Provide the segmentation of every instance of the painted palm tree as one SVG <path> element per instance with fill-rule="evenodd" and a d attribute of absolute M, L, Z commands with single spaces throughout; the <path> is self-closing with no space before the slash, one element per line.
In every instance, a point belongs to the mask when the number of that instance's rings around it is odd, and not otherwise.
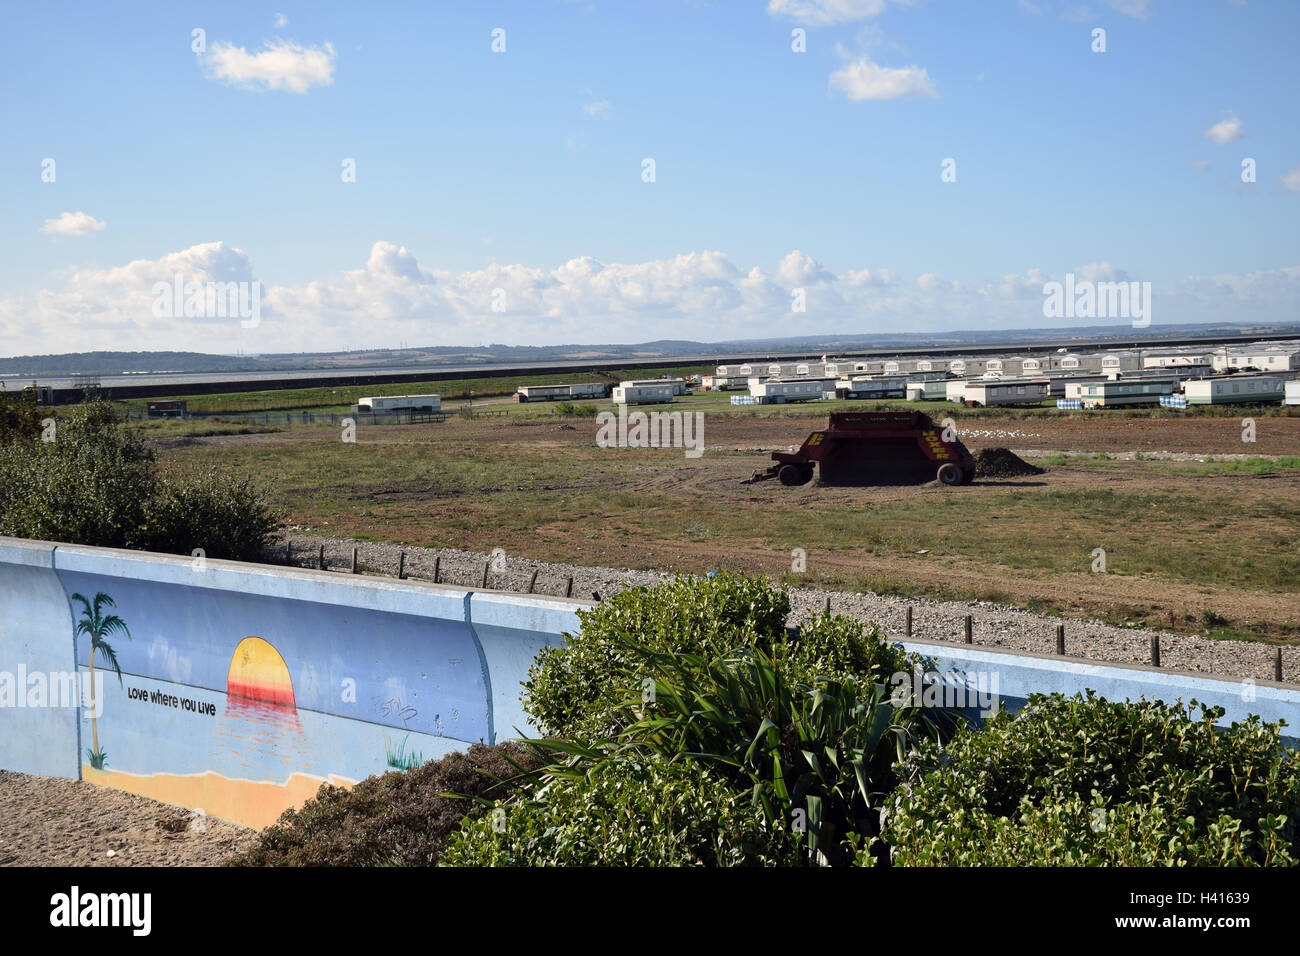
<path fill-rule="evenodd" d="M 120 633 L 130 639 L 130 633 L 123 619 L 115 614 L 102 614 L 103 607 L 115 607 L 115 603 L 107 593 L 98 592 L 91 603 L 80 593 L 71 595 L 73 601 L 80 602 L 83 608 L 81 618 L 76 627 L 76 634 L 85 634 L 89 639 L 89 685 L 93 747 L 86 752 L 91 765 L 95 769 L 102 769 L 108 756 L 100 749 L 95 713 L 95 658 L 97 653 L 111 666 L 122 684 L 122 675 L 114 649 L 106 639 L 109 635 Z"/>

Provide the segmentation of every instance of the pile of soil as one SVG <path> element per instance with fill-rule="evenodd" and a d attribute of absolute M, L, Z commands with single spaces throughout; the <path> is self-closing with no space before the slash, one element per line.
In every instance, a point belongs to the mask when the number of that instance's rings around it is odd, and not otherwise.
<path fill-rule="evenodd" d="M 980 451 L 976 456 L 976 478 L 1010 478 L 1044 474 L 1044 470 L 1025 461 L 1006 448 L 991 448 Z"/>

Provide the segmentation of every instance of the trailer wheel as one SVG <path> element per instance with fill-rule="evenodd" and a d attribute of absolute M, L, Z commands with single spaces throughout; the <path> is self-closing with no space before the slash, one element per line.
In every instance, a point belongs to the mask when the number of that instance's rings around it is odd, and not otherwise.
<path fill-rule="evenodd" d="M 792 464 L 784 464 L 778 472 L 778 478 L 783 485 L 790 486 L 796 486 L 804 484 L 811 478 L 811 469 Z"/>
<path fill-rule="evenodd" d="M 962 483 L 964 475 L 962 469 L 957 465 L 951 462 L 942 465 L 938 470 L 937 477 L 940 482 L 946 485 L 953 486 Z"/>

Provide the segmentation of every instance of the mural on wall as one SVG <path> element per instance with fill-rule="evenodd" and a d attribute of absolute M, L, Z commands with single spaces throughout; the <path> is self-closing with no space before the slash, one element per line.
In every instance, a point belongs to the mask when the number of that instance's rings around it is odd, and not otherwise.
<path fill-rule="evenodd" d="M 82 671 L 111 668 L 119 680 L 104 682 L 100 719 L 84 714 L 91 740 L 81 767 L 84 779 L 259 828 L 315 795 L 321 784 L 349 785 L 372 774 L 412 767 L 491 736 L 490 697 L 480 650 L 466 622 L 77 572 L 59 571 L 71 603 L 83 612 L 75 627 L 76 653 Z"/>
<path fill-rule="evenodd" d="M 71 599 L 82 605 L 82 615 L 76 626 L 76 633 L 87 637 L 89 646 L 88 655 L 88 690 L 90 697 L 90 720 L 92 732 L 92 748 L 87 749 L 86 754 L 92 769 L 102 770 L 107 760 L 107 753 L 101 748 L 99 740 L 94 678 L 96 653 L 102 656 L 112 667 L 121 683 L 122 677 L 115 650 L 107 641 L 108 636 L 120 633 L 130 638 L 129 630 L 120 616 L 113 614 L 103 615 L 103 607 L 115 607 L 114 602 L 108 594 L 101 592 L 94 595 L 93 604 L 80 594 L 72 594 Z"/>

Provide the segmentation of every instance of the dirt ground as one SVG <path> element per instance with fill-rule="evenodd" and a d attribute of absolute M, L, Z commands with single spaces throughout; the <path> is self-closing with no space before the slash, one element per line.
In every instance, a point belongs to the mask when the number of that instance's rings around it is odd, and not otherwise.
<path fill-rule="evenodd" d="M 0 770 L 0 866 L 217 866 L 232 855 L 250 849 L 258 837 L 253 830 L 209 818 L 198 819 L 188 811 L 142 797 L 80 781 Z"/>
<path fill-rule="evenodd" d="M 816 545 L 816 576 L 828 586 L 875 578 L 903 582 L 940 598 L 982 596 L 1026 607 L 1049 607 L 1071 616 L 1120 620 L 1140 608 L 1145 623 L 1198 632 L 1202 615 L 1216 615 L 1277 640 L 1293 642 L 1300 631 L 1300 598 L 1289 583 L 1255 586 L 1256 576 L 1239 574 L 1231 583 L 1168 572 L 1178 562 L 1197 562 L 1198 549 L 1217 548 L 1220 564 L 1235 568 L 1242 537 L 1259 532 L 1262 567 L 1292 560 L 1300 529 L 1269 519 L 1280 503 L 1300 501 L 1300 470 L 1285 467 L 1269 473 L 1198 474 L 1164 467 L 1195 462 L 1107 461 L 1104 469 L 1077 462 L 1050 465 L 1045 475 L 1001 480 L 979 479 L 959 490 L 927 485 L 859 488 L 785 487 L 773 481 L 744 486 L 740 480 L 768 464 L 768 451 L 796 446 L 825 419 L 803 416 L 706 414 L 704 456 L 685 460 L 676 453 L 629 450 L 616 466 L 594 446 L 596 427 L 592 420 L 451 421 L 440 425 L 370 428 L 357 440 L 373 446 L 430 445 L 430 461 L 470 441 L 489 479 L 475 486 L 438 483 L 448 476 L 367 479 L 335 493 L 335 501 L 293 508 L 289 521 L 301 531 L 490 551 L 497 546 L 512 555 L 591 566 L 693 571 L 733 568 L 779 576 L 789 570 L 789 550 L 779 550 L 766 530 L 773 519 L 801 513 L 818 514 L 824 536 Z M 1004 446 L 1032 456 L 1061 451 L 1179 457 L 1300 455 L 1300 417 L 1258 417 L 1254 443 L 1243 442 L 1240 418 L 979 418 L 960 421 L 959 433 L 971 451 Z M 1096 527 L 1081 528 L 1076 514 L 1046 510 L 1031 497 L 1038 491 L 1061 497 L 1094 495 L 1099 488 L 1150 502 L 1153 513 L 1163 496 L 1195 503 L 1203 510 L 1198 523 L 1183 524 L 1141 512 L 1116 519 L 1130 542 L 1159 535 L 1169 538 L 1161 566 L 1132 573 L 1091 574 L 1086 563 L 1036 568 L 1033 554 L 1014 567 L 969 546 L 974 521 L 978 537 L 1000 531 L 997 510 L 1008 494 L 1031 496 L 1020 506 L 1027 552 L 1073 535 L 1084 556 L 1095 546 Z M 964 519 L 942 511 L 958 499 L 965 514 L 965 546 L 942 556 L 908 544 L 907 528 L 889 546 L 863 547 L 860 542 L 861 517 L 892 509 L 933 509 L 937 521 Z M 309 428 L 276 433 L 179 439 L 217 452 L 338 442 L 334 436 Z M 572 457 L 569 471 L 518 484 L 492 480 L 496 463 L 554 459 Z M 1228 501 L 1251 523 L 1232 526 L 1232 514 L 1204 516 L 1216 500 Z"/>

